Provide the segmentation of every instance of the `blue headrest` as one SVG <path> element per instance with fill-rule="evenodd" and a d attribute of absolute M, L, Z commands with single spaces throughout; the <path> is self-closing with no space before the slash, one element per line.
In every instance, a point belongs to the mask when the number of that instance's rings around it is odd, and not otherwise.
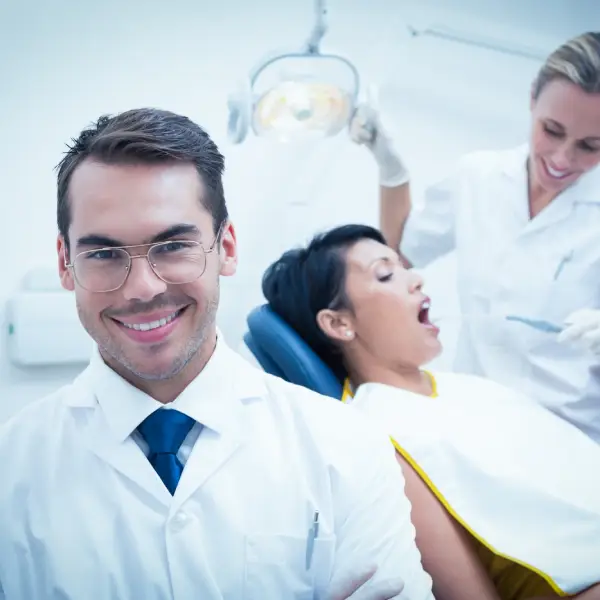
<path fill-rule="evenodd" d="M 249 330 L 244 337 L 246 344 L 266 372 L 276 375 L 292 383 L 300 385 L 325 395 L 340 399 L 342 395 L 343 386 L 330 369 L 314 352 L 292 328 L 267 305 L 263 305 L 256 308 L 248 315 L 247 322 Z"/>

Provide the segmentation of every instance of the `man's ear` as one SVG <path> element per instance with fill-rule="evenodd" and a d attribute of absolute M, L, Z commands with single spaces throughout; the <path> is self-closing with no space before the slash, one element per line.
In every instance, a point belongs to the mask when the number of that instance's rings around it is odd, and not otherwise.
<path fill-rule="evenodd" d="M 237 242 L 235 230 L 233 224 L 227 220 L 221 231 L 221 235 L 219 245 L 220 275 L 225 276 L 231 276 L 235 274 L 237 269 Z"/>
<path fill-rule="evenodd" d="M 72 269 L 67 266 L 70 262 L 68 245 L 62 235 L 59 235 L 57 239 L 58 270 L 62 287 L 68 291 L 74 291 L 75 285 Z"/>
<path fill-rule="evenodd" d="M 342 312 L 329 309 L 322 309 L 317 315 L 316 320 L 318 325 L 321 329 L 328 337 L 341 342 L 347 342 L 353 340 L 355 335 L 351 319 Z"/>

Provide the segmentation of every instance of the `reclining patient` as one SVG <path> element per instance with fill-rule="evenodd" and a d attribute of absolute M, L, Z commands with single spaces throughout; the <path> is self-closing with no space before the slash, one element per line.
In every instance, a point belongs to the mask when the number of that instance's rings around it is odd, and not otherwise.
<path fill-rule="evenodd" d="M 415 272 L 404 269 L 396 252 L 387 246 L 379 231 L 362 225 L 346 225 L 314 238 L 306 248 L 288 251 L 265 272 L 262 290 L 271 307 L 301 336 L 345 384 L 344 401 L 385 427 L 397 450 L 398 461 L 404 473 L 418 543 L 425 569 L 432 575 L 437 600 L 520 600 L 538 598 L 573 597 L 583 600 L 600 599 L 600 475 L 600 447 L 575 428 L 517 392 L 472 375 L 430 373 L 421 367 L 442 352 L 437 329 L 428 319 L 429 299 L 422 293 L 423 282 Z"/>

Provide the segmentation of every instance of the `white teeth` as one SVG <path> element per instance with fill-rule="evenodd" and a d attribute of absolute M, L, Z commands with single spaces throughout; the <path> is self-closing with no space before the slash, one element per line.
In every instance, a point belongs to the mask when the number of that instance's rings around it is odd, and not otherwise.
<path fill-rule="evenodd" d="M 561 178 L 568 174 L 568 171 L 559 171 L 555 169 L 553 169 L 550 165 L 546 163 L 546 167 L 550 175 L 557 178 Z"/>
<path fill-rule="evenodd" d="M 123 323 L 124 326 L 128 328 L 140 331 L 148 331 L 159 327 L 164 326 L 175 318 L 178 314 L 178 312 L 173 313 L 173 314 L 159 320 L 154 321 L 145 323 L 137 324 L 127 324 Z"/>
<path fill-rule="evenodd" d="M 425 324 L 428 320 L 428 313 L 430 306 L 430 302 L 427 300 L 421 304 L 418 316 L 418 319 L 420 323 Z"/>

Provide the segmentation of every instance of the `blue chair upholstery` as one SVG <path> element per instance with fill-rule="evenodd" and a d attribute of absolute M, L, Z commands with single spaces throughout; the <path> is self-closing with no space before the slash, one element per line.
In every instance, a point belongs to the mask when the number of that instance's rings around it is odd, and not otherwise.
<path fill-rule="evenodd" d="M 276 363 L 272 361 L 268 354 L 262 351 L 262 350 L 255 342 L 250 332 L 247 332 L 243 338 L 246 345 L 257 360 L 263 369 L 265 371 L 271 374 L 279 377 L 285 379 L 284 375 L 278 367 Z"/>
<path fill-rule="evenodd" d="M 244 341 L 263 369 L 267 372 L 280 377 L 292 383 L 306 387 L 319 393 L 339 399 L 342 395 L 343 388 L 342 384 L 333 373 L 295 331 L 286 323 L 267 305 L 262 305 L 251 311 L 247 318 L 248 330 L 244 337 Z"/>

